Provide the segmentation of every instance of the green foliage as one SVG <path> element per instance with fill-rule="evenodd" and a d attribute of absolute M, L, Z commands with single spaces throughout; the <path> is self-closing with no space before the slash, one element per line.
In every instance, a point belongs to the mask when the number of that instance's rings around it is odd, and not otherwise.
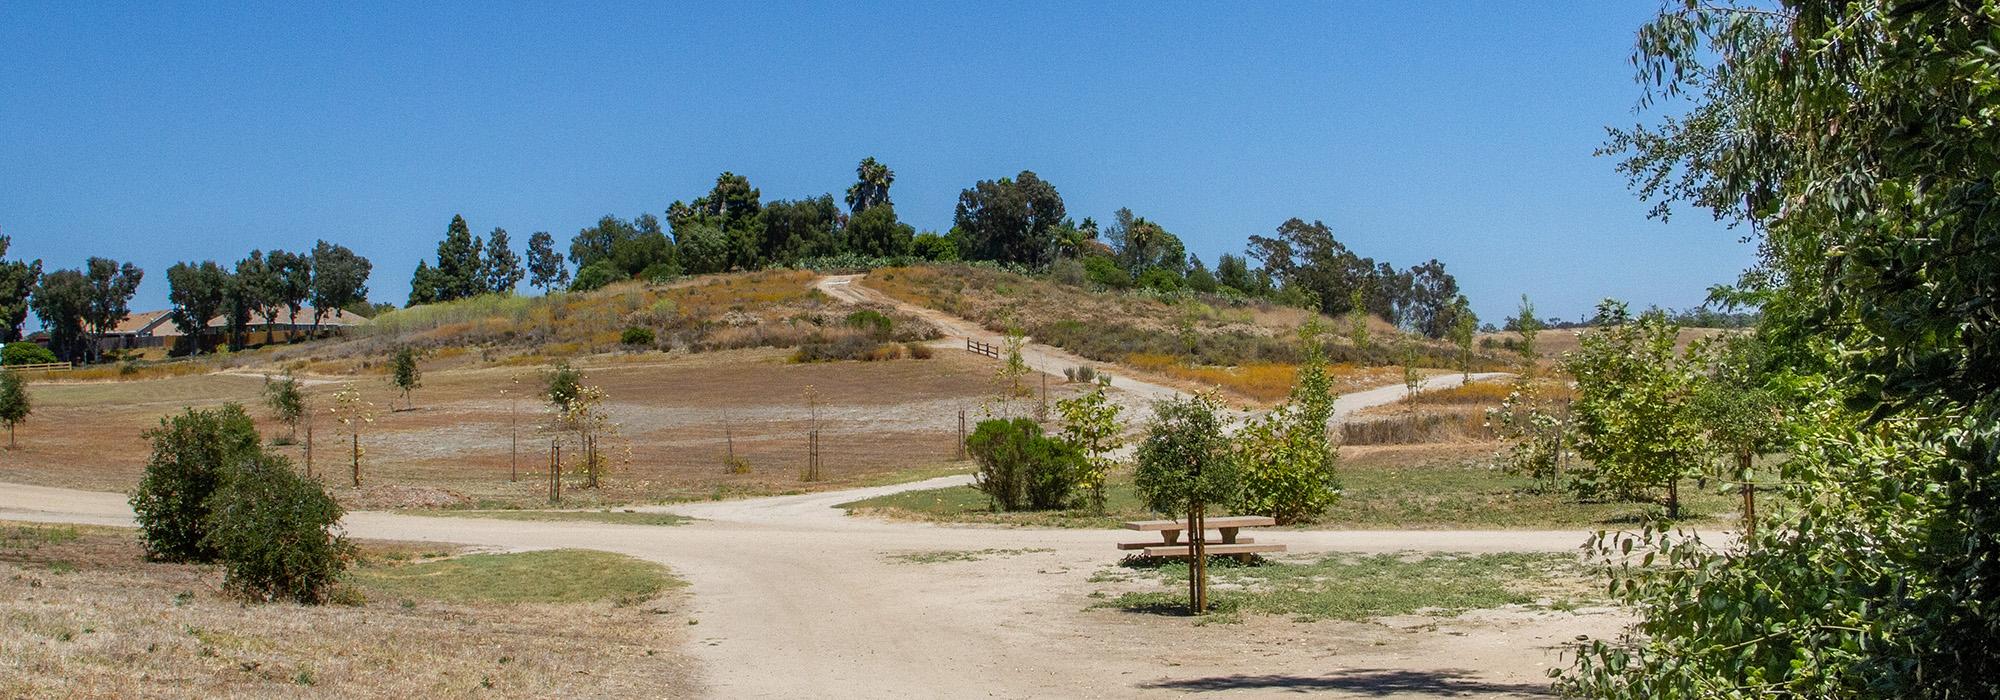
<path fill-rule="evenodd" d="M 502 228 L 495 228 L 489 236 L 480 270 L 480 279 L 483 284 L 481 292 L 510 295 L 525 275 L 520 256 L 512 251 L 508 233 Z"/>
<path fill-rule="evenodd" d="M 402 394 L 407 403 L 412 391 L 421 387 L 421 372 L 418 362 L 418 352 L 408 345 L 399 348 L 393 358 L 391 381 Z"/>
<path fill-rule="evenodd" d="M 321 240 L 316 243 L 311 255 L 311 299 L 314 311 L 313 319 L 315 335 L 320 320 L 333 311 L 366 300 L 368 289 L 366 284 L 372 268 L 372 263 L 343 246 Z"/>
<path fill-rule="evenodd" d="M 1781 7 L 1727 3 L 1672 5 L 1641 30 L 1634 62 L 1654 98 L 1672 100 L 1674 117 L 1614 135 L 1605 150 L 1627 156 L 1621 167 L 1662 217 L 1675 202 L 1707 207 L 1758 237 L 1760 261 L 1741 282 L 1760 301 L 1771 374 L 1763 383 L 1782 397 L 1796 434 L 1773 484 L 1791 506 L 1744 546 L 1724 548 L 1649 530 L 1600 540 L 1615 592 L 1643 614 L 1632 638 L 1585 645 L 1562 685 L 1565 692 L 1602 697 L 1742 696 L 1964 698 L 2000 696 L 2000 566 L 2000 317 L 1993 314 L 1993 280 L 2000 275 L 2000 218 L 1991 216 L 2000 152 L 2000 10 L 1989 2 L 1799 1 Z"/>
<path fill-rule="evenodd" d="M 845 319 L 845 324 L 852 328 L 866 332 L 878 338 L 886 338 L 892 333 L 894 326 L 893 319 L 881 312 L 869 309 L 864 309 L 850 313 Z"/>
<path fill-rule="evenodd" d="M 1087 469 L 1085 457 L 1078 447 L 1066 441 L 1045 436 L 1039 426 L 1029 418 L 983 420 L 967 439 L 967 451 L 979 465 L 976 485 L 998 509 L 1006 511 L 1063 509 L 1069 507 L 1081 472 Z"/>
<path fill-rule="evenodd" d="M 44 331 L 49 334 L 48 347 L 62 360 L 74 362 L 88 362 L 91 358 L 87 345 L 88 337 L 85 328 L 84 318 L 90 304 L 90 288 L 81 271 L 71 269 L 60 269 L 41 275 L 29 299 L 32 308 Z"/>
<path fill-rule="evenodd" d="M 30 364 L 41 364 L 54 363 L 59 361 L 55 354 L 48 349 L 34 343 L 15 341 L 6 344 L 4 349 L 0 349 L 0 365 L 8 366 Z"/>
<path fill-rule="evenodd" d="M 257 458 L 261 453 L 260 440 L 253 422 L 240 405 L 228 404 L 215 410 L 186 409 L 182 414 L 159 420 L 161 425 L 144 433 L 153 448 L 140 484 L 130 501 L 149 555 L 162 560 L 203 562 L 215 560 L 219 552 L 205 536 L 212 525 L 210 495 L 217 490 L 231 466 Z"/>
<path fill-rule="evenodd" d="M 306 400 L 301 384 L 288 372 L 281 378 L 273 381 L 267 376 L 263 391 L 267 406 L 271 409 L 273 416 L 295 433 L 298 423 L 305 417 L 307 410 Z"/>
<path fill-rule="evenodd" d="M 626 279 L 624 274 L 608 261 L 600 261 L 583 267 L 577 271 L 574 281 L 570 285 L 570 291 L 579 292 L 585 292 L 597 290 L 612 283 Z"/>
<path fill-rule="evenodd" d="M 259 451 L 228 465 L 225 477 L 208 501 L 209 513 L 202 547 L 218 554 L 224 567 L 224 588 L 258 601 L 288 600 L 308 604 L 324 603 L 355 551 L 343 535 L 334 534 L 343 510 L 320 483 L 297 475 L 288 459 Z"/>
<path fill-rule="evenodd" d="M 575 401 L 582 395 L 583 381 L 583 373 L 566 362 L 562 362 L 556 365 L 545 377 L 545 395 L 552 406 L 559 408 L 570 404 Z"/>
<path fill-rule="evenodd" d="M 13 445 L 13 432 L 16 426 L 24 421 L 32 412 L 32 404 L 30 395 L 27 389 L 27 380 L 19 372 L 9 371 L 0 371 L 0 421 L 6 424 L 10 437 L 9 446 Z"/>
<path fill-rule="evenodd" d="M 1532 376 L 1540 356 L 1536 343 L 1536 337 L 1542 326 L 1542 322 L 1536 318 L 1534 306 L 1527 295 L 1523 294 L 1515 317 L 1509 320 L 1508 329 L 1518 332 L 1521 337 L 1516 348 L 1522 360 L 1525 375 Z"/>
<path fill-rule="evenodd" d="M 41 261 L 0 260 L 0 343 L 13 343 L 22 339 L 22 325 L 30 307 L 30 295 L 42 273 Z M 0 236 L 0 257 L 4 257 L 11 244 L 11 237 Z"/>
<path fill-rule="evenodd" d="M 1087 491 L 1092 508 L 1099 513 L 1105 512 L 1107 480 L 1116 462 L 1107 455 L 1123 445 L 1124 423 L 1118 418 L 1124 407 L 1108 400 L 1104 388 L 1100 387 L 1088 393 L 1058 401 L 1056 407 L 1062 426 L 1062 437 L 1081 452 L 1084 458 L 1083 467 L 1077 475 L 1078 486 Z M 1089 371 L 1088 367 L 1073 370 L 1073 375 Z"/>
<path fill-rule="evenodd" d="M 961 257 L 957 243 L 948 237 L 927 231 L 916 235 L 912 241 L 911 254 L 921 259 L 936 262 L 952 262 L 959 261 Z"/>
<path fill-rule="evenodd" d="M 1579 350 L 1564 357 L 1563 369 L 1575 377 L 1576 398 L 1571 407 L 1575 428 L 1573 446 L 1583 461 L 1568 473 L 1566 486 L 1583 498 L 1610 496 L 1630 500 L 1647 497 L 1665 487 L 1670 518 L 1678 518 L 1679 499 L 1675 485 L 1680 478 L 1700 472 L 1713 456 L 1695 400 L 1704 369 L 1698 359 L 1681 357 L 1674 348 L 1679 330 L 1659 310 L 1648 311 L 1635 320 L 1628 317 L 1623 304 L 1606 301 L 1598 307 L 1598 329 L 1582 335 Z"/>
<path fill-rule="evenodd" d="M 647 347 L 653 345 L 655 341 L 655 335 L 652 329 L 638 326 L 629 326 L 622 331 L 620 340 L 621 344 L 638 347 Z"/>
<path fill-rule="evenodd" d="M 1086 278 L 1090 281 L 1111 289 L 1124 289 L 1133 286 L 1133 279 L 1112 257 L 1100 255 L 1094 255 L 1082 259 Z"/>
<path fill-rule="evenodd" d="M 1289 400 L 1264 416 L 1251 422 L 1236 436 L 1236 458 L 1241 467 L 1241 489 L 1230 503 L 1235 512 L 1271 516 L 1284 525 L 1318 519 L 1341 498 L 1341 485 L 1336 471 L 1337 455 L 1328 430 L 1335 399 L 1319 339 L 1322 330 L 1317 323 L 1309 323 L 1300 330 L 1299 340 L 1304 358 Z"/>
<path fill-rule="evenodd" d="M 1013 262 L 1039 268 L 1051 261 L 1057 230 L 1065 220 L 1064 203 L 1054 187 L 1032 172 L 1023 170 L 1016 177 L 979 182 L 961 193 L 954 215 L 954 230 L 963 232 L 968 259 Z"/>
<path fill-rule="evenodd" d="M 177 263 L 168 269 L 169 299 L 173 306 L 171 313 L 174 325 L 186 336 L 195 340 L 195 351 L 199 353 L 200 345 L 199 339 L 206 333 L 209 321 L 217 316 L 223 306 L 229 283 L 229 273 L 212 260 L 197 264 Z"/>
<path fill-rule="evenodd" d="M 575 549 L 561 549 L 514 553 L 474 554 L 433 561 L 365 566 L 351 573 L 357 585 L 398 598 L 413 598 L 469 603 L 575 603 L 601 601 L 637 602 L 646 600 L 664 590 L 684 585 L 660 565 L 609 552 Z"/>
<path fill-rule="evenodd" d="M 530 284 L 541 289 L 545 292 L 566 288 L 570 281 L 570 274 L 566 265 L 563 254 L 555 250 L 553 238 L 547 231 L 538 231 L 530 236 L 527 255 L 527 269 Z"/>
<path fill-rule="evenodd" d="M 1205 395 L 1157 402 L 1146 431 L 1147 435 L 1137 450 L 1135 483 L 1149 509 L 1170 516 L 1185 516 L 1193 505 L 1220 504 L 1231 502 L 1242 488 L 1240 464 L 1223 429 L 1214 399 Z"/>
<path fill-rule="evenodd" d="M 1511 443 L 1501 464 L 1507 473 L 1526 476 L 1542 483 L 1542 490 L 1551 491 L 1562 487 L 1562 470 L 1572 452 L 1572 425 L 1567 403 L 1557 406 L 1544 396 L 1546 385 L 1523 381 L 1502 402 L 1500 406 L 1487 413 L 1487 424 L 1493 428 L 1498 436 Z"/>

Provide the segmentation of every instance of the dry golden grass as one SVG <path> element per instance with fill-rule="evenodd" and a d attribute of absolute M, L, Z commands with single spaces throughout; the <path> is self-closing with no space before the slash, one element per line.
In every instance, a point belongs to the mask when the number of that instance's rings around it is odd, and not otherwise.
<path fill-rule="evenodd" d="M 1140 370 L 1219 388 L 1259 402 L 1273 402 L 1281 400 L 1289 394 L 1297 374 L 1297 365 L 1273 363 L 1254 363 L 1235 367 L 1191 366 L 1172 356 L 1149 353 L 1136 353 L 1127 356 L 1124 364 Z"/>
<path fill-rule="evenodd" d="M 1448 388 L 1423 391 L 1416 395 L 1413 400 L 1417 403 L 1427 405 L 1491 405 L 1496 406 L 1515 390 L 1514 383 L 1493 381 L 1475 381 Z"/>
<path fill-rule="evenodd" d="M 1493 440 L 1495 434 L 1487 427 L 1484 409 L 1474 407 L 1431 411 L 1407 411 L 1358 417 L 1341 424 L 1340 441 L 1342 445 L 1410 445 Z"/>
<path fill-rule="evenodd" d="M 0 697 L 329 697 L 421 698 L 474 695 L 504 697 L 685 697 L 697 690 L 692 662 L 678 652 L 688 630 L 681 594 L 672 592 L 635 606 L 606 603 L 534 604 L 466 604 L 401 595 L 357 604 L 310 607 L 287 604 L 247 605 L 217 593 L 220 575 L 210 567 L 143 562 L 134 532 L 122 529 L 0 524 L 0 531 L 31 529 L 75 534 L 0 540 Z M 405 557 L 437 554 L 441 549 L 371 545 L 366 550 Z"/>

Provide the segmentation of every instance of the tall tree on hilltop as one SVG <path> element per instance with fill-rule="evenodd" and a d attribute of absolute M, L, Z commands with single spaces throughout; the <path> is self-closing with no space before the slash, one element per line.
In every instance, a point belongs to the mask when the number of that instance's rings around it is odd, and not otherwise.
<path fill-rule="evenodd" d="M 83 272 L 73 269 L 60 269 L 41 276 L 30 298 L 31 305 L 43 328 L 49 335 L 49 346 L 63 361 L 86 362 L 90 356 L 85 320 L 90 306 L 90 285 Z"/>
<path fill-rule="evenodd" d="M 183 262 L 174 264 L 167 271 L 172 322 L 189 341 L 191 354 L 200 354 L 209 321 L 219 314 L 225 302 L 229 281 L 227 272 L 212 260 L 194 264 Z"/>
<path fill-rule="evenodd" d="M 19 341 L 22 337 L 22 325 L 29 311 L 30 296 L 41 276 L 42 270 L 42 261 L 0 260 L 0 343 Z M 0 257 L 4 257 L 11 243 L 11 237 L 0 236 Z"/>
<path fill-rule="evenodd" d="M 971 188 L 962 191 L 954 215 L 954 229 L 966 237 L 972 259 L 1011 262 L 1037 267 L 1048 264 L 1053 257 L 1056 230 L 1066 221 L 1063 201 L 1055 188 L 1032 172 L 1024 170 L 1014 178 L 978 182 Z"/>
<path fill-rule="evenodd" d="M 888 192 L 894 180 L 894 172 L 871 156 L 863 159 L 856 168 L 857 182 L 848 189 L 846 195 L 846 202 L 852 214 L 857 216 L 873 207 L 893 205 Z"/>
<path fill-rule="evenodd" d="M 461 216 L 455 215 L 448 227 L 447 235 L 437 247 L 437 261 L 436 268 L 439 282 L 436 301 L 450 301 L 479 295 L 486 288 L 482 280 L 481 248 L 484 241 L 471 235 L 467 224 Z"/>
<path fill-rule="evenodd" d="M 525 277 L 520 256 L 512 251 L 508 234 L 505 229 L 496 227 L 489 236 L 483 261 L 482 278 L 484 291 L 500 294 L 511 294 L 516 286 Z"/>
<path fill-rule="evenodd" d="M 92 257 L 87 259 L 85 272 L 89 294 L 84 321 L 92 334 L 91 354 L 94 358 L 102 355 L 102 338 L 128 316 L 130 299 L 135 295 L 143 277 L 143 271 L 131 263 L 121 263 L 107 258 Z"/>
<path fill-rule="evenodd" d="M 313 321 L 311 332 L 317 338 L 321 321 L 346 306 L 366 300 L 368 289 L 366 284 L 373 265 L 364 257 L 357 255 L 346 247 L 320 240 L 316 242 L 312 255 L 313 280 L 312 285 Z"/>
<path fill-rule="evenodd" d="M 539 231 L 531 234 L 528 242 L 527 263 L 530 284 L 541 289 L 545 293 L 554 288 L 568 287 L 570 276 L 562 254 L 555 250 L 553 238 L 547 231 Z"/>
<path fill-rule="evenodd" d="M 274 277 L 275 302 L 284 306 L 288 311 L 288 337 L 295 337 L 298 315 L 312 294 L 313 269 L 311 258 L 308 254 L 274 250 L 267 256 L 267 265 L 271 270 Z"/>
<path fill-rule="evenodd" d="M 841 213 L 830 194 L 814 198 L 795 201 L 778 200 L 764 206 L 760 215 L 762 237 L 759 248 L 759 260 L 768 265 L 789 265 L 805 257 L 834 254 L 842 247 L 839 242 Z"/>
<path fill-rule="evenodd" d="M 851 217 L 843 233 L 846 251 L 859 255 L 886 257 L 907 255 L 911 253 L 915 231 L 913 227 L 898 220 L 894 207 L 887 204 L 873 206 Z"/>
<path fill-rule="evenodd" d="M 234 277 L 238 286 L 237 295 L 253 317 L 261 317 L 265 325 L 267 344 L 274 339 L 271 322 L 280 308 L 284 307 L 278 272 L 261 250 L 253 250 L 249 256 L 237 262 Z"/>

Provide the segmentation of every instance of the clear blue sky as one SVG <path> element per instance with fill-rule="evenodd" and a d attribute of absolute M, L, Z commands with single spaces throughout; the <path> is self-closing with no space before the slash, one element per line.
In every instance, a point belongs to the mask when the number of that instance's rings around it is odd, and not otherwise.
<path fill-rule="evenodd" d="M 1708 284 L 1732 280 L 1754 252 L 1701 211 L 1654 223 L 1606 158 L 1592 157 L 1608 126 L 1635 122 L 1629 48 L 1654 2 L 1181 5 L 1070 3 L 613 4 L 274 3 L 162 7 L 0 0 L 0 232 L 15 238 L 14 254 L 72 268 L 92 254 L 137 262 L 148 274 L 135 308 L 165 307 L 165 268 L 177 260 L 235 261 L 253 248 L 304 249 L 319 237 L 347 244 L 375 262 L 371 298 L 402 303 L 417 259 L 429 256 L 456 212 L 479 233 L 505 226 L 519 242 L 538 229 L 567 238 L 605 213 L 629 217 L 700 195 L 723 169 L 747 175 L 767 200 L 844 192 L 859 158 L 872 155 L 893 167 L 898 213 L 920 228 L 947 229 L 959 189 L 1030 168 L 1059 188 L 1073 217 L 1106 219 L 1121 205 L 1165 225 L 1208 262 L 1290 217 L 1325 220 L 1352 249 L 1399 266 L 1442 259 L 1489 321 L 1508 315 L 1524 291 L 1546 316 L 1578 317 L 1603 296 L 1681 308 L 1699 303 Z"/>

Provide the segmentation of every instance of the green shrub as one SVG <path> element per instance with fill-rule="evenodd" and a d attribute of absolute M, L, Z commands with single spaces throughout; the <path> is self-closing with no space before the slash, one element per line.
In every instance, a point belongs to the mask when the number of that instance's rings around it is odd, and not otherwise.
<path fill-rule="evenodd" d="M 967 441 L 968 451 L 979 465 L 976 484 L 999 509 L 1008 511 L 1064 509 L 1071 505 L 1078 481 L 1085 473 L 1085 459 L 1077 447 L 1059 439 L 1047 437 L 1032 419 L 1019 418 L 981 421 Z"/>
<path fill-rule="evenodd" d="M 13 365 L 54 363 L 60 361 L 49 349 L 30 342 L 15 342 L 6 344 L 4 348 L 0 348 L 0 365 L 13 366 Z"/>
<path fill-rule="evenodd" d="M 219 554 L 225 573 L 224 588 L 258 601 L 288 600 L 306 604 L 324 603 L 355 551 L 344 536 L 333 533 L 343 510 L 319 482 L 295 474 L 290 461 L 279 455 L 259 453 L 229 466 L 220 486 L 211 497 L 207 533 L 201 544 Z"/>
<path fill-rule="evenodd" d="M 800 363 L 832 361 L 878 359 L 870 356 L 882 345 L 868 335 L 857 333 L 847 332 L 828 337 L 816 334 L 808 341 L 799 345 L 793 356 L 793 360 Z"/>
<path fill-rule="evenodd" d="M 1208 397 L 1196 396 L 1155 403 L 1153 417 L 1148 425 L 1147 436 L 1136 452 L 1135 486 L 1149 509 L 1168 516 L 1185 516 L 1193 505 L 1225 504 L 1234 499 L 1241 489 L 1240 466 L 1216 413 L 1217 405 Z"/>
<path fill-rule="evenodd" d="M 651 346 L 655 341 L 655 334 L 651 329 L 637 326 L 632 326 L 624 329 L 621 335 L 621 343 L 630 346 Z"/>
<path fill-rule="evenodd" d="M 1286 525 L 1316 519 L 1334 505 L 1342 493 L 1336 469 L 1338 459 L 1327 428 L 1332 417 L 1335 397 L 1318 338 L 1322 331 L 1317 322 L 1309 322 L 1300 332 L 1301 362 L 1289 399 L 1275 410 L 1249 423 L 1236 437 L 1237 459 L 1241 469 L 1242 487 L 1230 504 L 1238 513 L 1267 515 Z"/>
<path fill-rule="evenodd" d="M 1181 288 L 1183 280 L 1177 273 L 1161 268 L 1156 267 L 1145 270 L 1136 281 L 1136 286 L 1147 289 L 1162 291 L 1173 291 Z"/>
<path fill-rule="evenodd" d="M 626 280 L 626 275 L 607 260 L 600 260 L 584 267 L 578 271 L 570 287 L 571 291 L 584 292 L 596 290 L 615 282 Z"/>
<path fill-rule="evenodd" d="M 851 313 L 846 317 L 845 322 L 847 326 L 869 333 L 878 338 L 888 337 L 893 332 L 894 322 L 890 317 L 875 310 L 864 309 Z"/>
<path fill-rule="evenodd" d="M 1132 280 L 1129 274 L 1112 258 L 1105 256 L 1092 256 L 1084 259 L 1082 263 L 1087 277 L 1090 281 L 1115 289 L 1123 289 L 1132 286 Z"/>
<path fill-rule="evenodd" d="M 218 553 L 205 539 L 210 523 L 210 495 L 219 487 L 229 466 L 251 460 L 261 454 L 260 440 L 253 422 L 241 406 L 233 403 L 214 410 L 188 409 L 180 415 L 161 419 L 159 427 L 144 433 L 152 444 L 152 452 L 138 488 L 130 501 L 148 553 L 155 558 L 173 561 L 213 561 Z"/>
<path fill-rule="evenodd" d="M 1084 267 L 1083 263 L 1073 258 L 1065 258 L 1055 262 L 1050 269 L 1049 275 L 1051 280 L 1059 284 L 1074 287 L 1083 287 L 1090 281 L 1088 272 Z"/>

